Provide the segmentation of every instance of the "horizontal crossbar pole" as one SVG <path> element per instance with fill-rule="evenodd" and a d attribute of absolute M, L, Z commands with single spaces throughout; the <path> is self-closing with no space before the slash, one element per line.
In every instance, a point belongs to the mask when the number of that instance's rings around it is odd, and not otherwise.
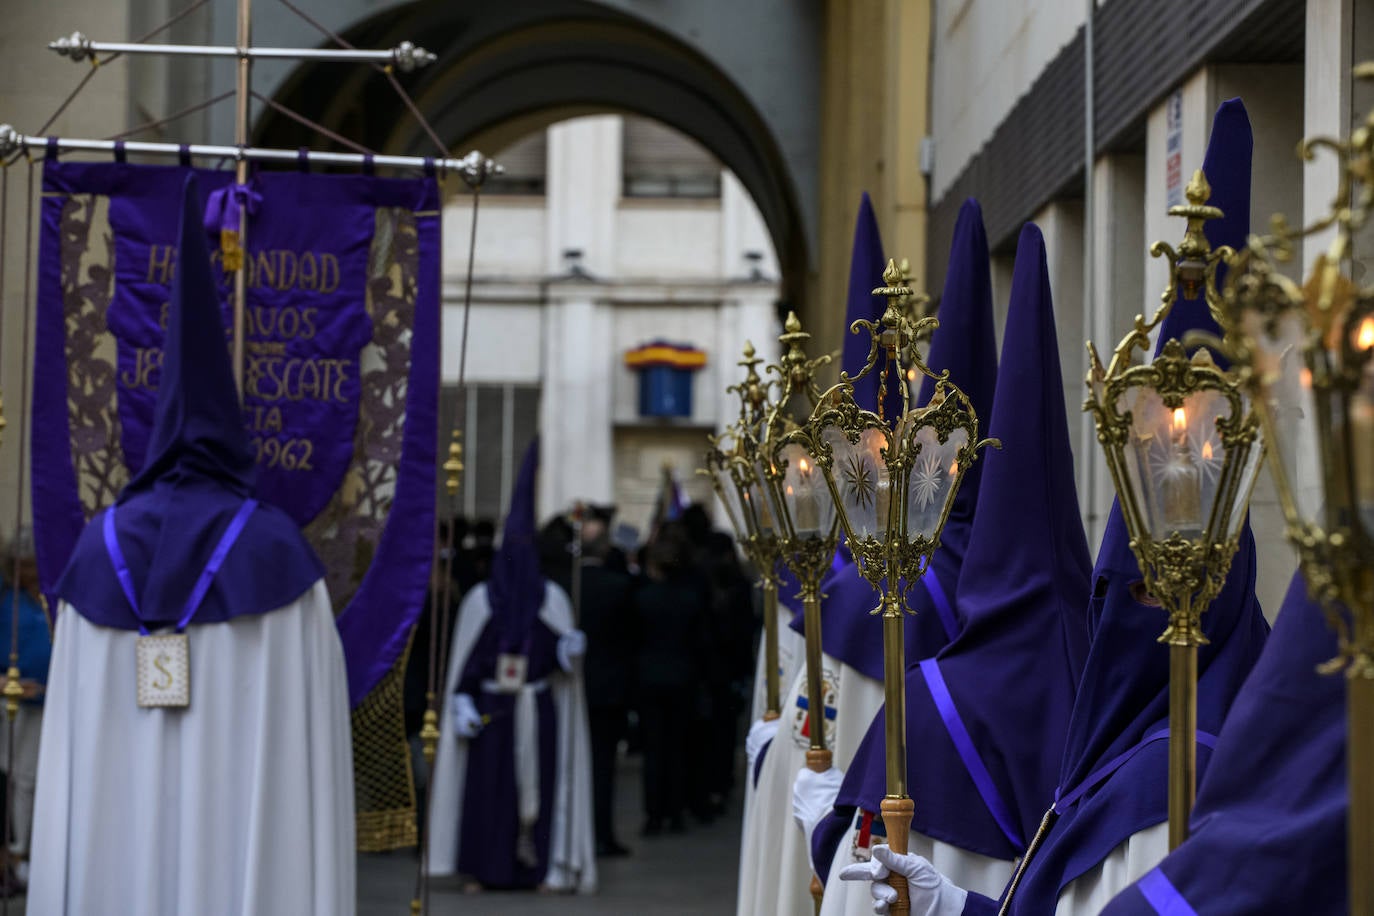
<path fill-rule="evenodd" d="M 354 49 L 278 48 L 166 44 L 93 41 L 78 31 L 71 35 L 48 43 L 48 48 L 77 62 L 100 54 L 133 54 L 269 60 L 287 60 L 344 63 L 370 63 L 393 64 L 404 72 L 433 63 L 437 55 L 406 40 L 395 48 L 378 50 Z"/>
<path fill-rule="evenodd" d="M 475 150 L 458 159 L 449 158 L 431 159 L 413 156 L 381 155 L 367 156 L 360 154 L 305 150 L 292 150 L 205 144 L 179 144 L 160 142 L 102 140 L 58 137 L 53 141 L 60 152 L 112 153 L 121 148 L 127 154 L 239 159 L 262 162 L 287 163 L 299 162 L 303 154 L 308 163 L 359 167 L 369 164 L 378 167 L 417 170 L 429 168 L 460 173 L 469 184 L 479 184 L 489 176 L 504 171 L 500 165 Z M 0 156 L 8 156 L 22 149 L 39 152 L 49 148 L 49 138 L 20 134 L 7 124 L 0 124 Z"/>

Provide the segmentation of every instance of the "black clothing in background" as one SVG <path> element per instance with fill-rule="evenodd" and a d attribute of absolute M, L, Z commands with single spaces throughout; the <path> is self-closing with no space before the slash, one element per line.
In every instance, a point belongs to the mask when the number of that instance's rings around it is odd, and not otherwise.
<path fill-rule="evenodd" d="M 701 579 L 685 567 L 660 580 L 644 579 L 635 594 L 634 603 L 636 680 L 638 684 L 637 706 L 644 732 L 644 799 L 649 830 L 661 825 L 664 820 L 680 823 L 687 800 L 688 738 L 710 653 L 709 592 Z"/>
<path fill-rule="evenodd" d="M 639 708 L 644 741 L 644 803 L 647 820 L 645 833 L 655 833 L 666 821 L 676 828 L 680 828 L 686 803 L 690 746 L 689 726 L 692 720 L 692 688 L 685 686 L 653 685 L 641 689 Z"/>
<path fill-rule="evenodd" d="M 738 561 L 733 541 L 728 535 L 715 531 L 708 542 L 703 564 L 711 587 L 711 633 L 714 643 L 709 674 L 710 714 L 704 729 L 702 749 L 701 784 L 693 801 L 698 810 L 703 803 L 708 811 L 718 811 L 733 790 L 740 718 L 752 692 L 754 611 L 752 587 Z"/>
<path fill-rule="evenodd" d="M 618 743 L 624 737 L 632 685 L 634 649 L 634 585 L 628 574 L 607 568 L 597 560 L 584 560 L 581 572 L 581 628 L 587 636 L 587 650 L 583 665 L 584 687 L 588 710 L 592 760 L 595 831 L 598 848 L 610 848 L 617 845 L 613 828 L 613 797 Z"/>
<path fill-rule="evenodd" d="M 694 688 L 700 683 L 706 666 L 710 643 L 708 610 L 711 597 L 704 582 L 692 575 L 682 574 L 666 580 L 643 579 L 635 594 L 634 609 L 636 679 L 640 687 Z"/>
<path fill-rule="evenodd" d="M 589 707 L 628 706 L 631 697 L 635 643 L 633 635 L 635 609 L 633 582 L 628 574 L 610 569 L 593 560 L 584 560 L 581 575 L 581 628 L 587 636 L 587 649 L 583 667 L 586 700 Z"/>

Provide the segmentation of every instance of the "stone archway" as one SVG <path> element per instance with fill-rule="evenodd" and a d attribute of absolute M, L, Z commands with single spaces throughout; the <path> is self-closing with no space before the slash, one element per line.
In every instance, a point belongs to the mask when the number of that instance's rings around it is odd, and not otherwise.
<path fill-rule="evenodd" d="M 783 297 L 792 307 L 801 307 L 814 274 L 816 139 L 783 145 L 776 128 L 724 69 L 688 43 L 634 15 L 591 0 L 537 0 L 514 9 L 471 9 L 438 0 L 423 0 L 370 16 L 347 30 L 346 37 L 358 46 L 389 47 L 409 37 L 441 55 L 436 65 L 406 77 L 407 89 L 452 150 L 482 142 L 495 149 L 516 135 L 575 113 L 612 110 L 648 115 L 694 137 L 736 174 L 757 204 L 772 237 L 782 274 Z M 281 103 L 379 151 L 425 156 L 434 146 L 386 83 L 371 72 L 302 64 L 279 83 L 274 94 Z M 322 145 L 325 139 L 269 110 L 256 124 L 256 142 L 278 146 Z M 810 94 L 818 93 L 819 77 L 809 71 L 796 78 L 815 82 Z"/>

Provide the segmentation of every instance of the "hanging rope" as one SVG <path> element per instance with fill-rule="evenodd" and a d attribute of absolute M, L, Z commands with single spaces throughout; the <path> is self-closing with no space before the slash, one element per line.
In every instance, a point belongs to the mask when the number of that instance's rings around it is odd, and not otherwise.
<path fill-rule="evenodd" d="M 375 151 L 344 136 L 331 130 L 323 125 L 291 109 L 268 96 L 252 90 L 250 95 L 279 113 L 317 132 L 336 143 L 364 155 L 375 155 Z"/>
<path fill-rule="evenodd" d="M 121 140 L 142 132 L 165 126 L 170 123 L 184 117 L 209 108 L 216 104 L 234 96 L 234 91 L 230 90 L 212 98 L 182 109 L 164 117 L 148 121 L 142 124 L 105 138 L 107 140 Z"/>
<path fill-rule="evenodd" d="M 123 54 L 115 52 L 102 59 L 92 56 L 90 68 L 77 85 L 64 99 L 53 113 L 34 134 L 40 136 L 45 135 L 54 122 L 59 118 L 87 85 L 101 67 L 120 58 Z M 157 36 L 206 4 L 211 0 L 197 0 L 194 3 L 174 15 L 160 26 L 145 35 L 134 40 L 133 43 L 144 43 Z M 15 153 L 5 164 L 13 164 L 23 153 Z"/>
<path fill-rule="evenodd" d="M 475 249 L 481 186 L 480 181 L 473 186 L 472 203 L 473 203 L 464 297 L 462 325 L 459 350 L 459 364 L 454 429 L 464 429 L 466 420 L 466 390 L 465 369 L 474 271 Z M 445 560 L 445 576 L 442 583 L 444 598 L 441 604 L 441 633 L 447 633 L 449 624 L 453 557 L 453 525 L 451 522 L 448 533 L 448 542 Z M 448 644 L 439 646 L 439 670 L 446 671 L 448 663 Z M 431 667 L 431 680 L 436 675 L 435 669 Z"/>
<path fill-rule="evenodd" d="M 421 126 L 442 156 L 447 156 L 448 149 L 431 124 L 396 77 L 393 69 L 390 65 L 372 64 L 373 69 L 383 74 L 412 115 Z M 313 18 L 289 0 L 279 0 L 282 4 L 311 26 L 341 47 L 356 51 L 356 47 L 344 38 Z"/>

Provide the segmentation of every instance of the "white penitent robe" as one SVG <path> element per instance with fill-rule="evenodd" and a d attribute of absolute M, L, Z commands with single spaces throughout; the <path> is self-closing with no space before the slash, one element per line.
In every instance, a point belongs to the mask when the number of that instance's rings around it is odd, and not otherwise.
<path fill-rule="evenodd" d="M 64 603 L 59 606 L 42 733 L 27 912 L 44 916 L 122 914 L 149 916 L 351 916 L 356 907 L 354 798 L 349 706 L 343 655 L 327 591 L 321 580 L 294 603 L 268 613 L 188 628 L 192 701 L 187 709 L 147 709 L 136 706 L 135 632 L 96 626 Z"/>
<path fill-rule="evenodd" d="M 1099 864 L 1067 885 L 1060 893 L 1056 907 L 1055 916 L 1096 916 L 1111 900 L 1161 862 L 1169 852 L 1168 837 L 1168 823 L 1164 822 L 1139 831 L 1120 844 Z"/>
<path fill-rule="evenodd" d="M 806 668 L 800 648 L 790 689 L 783 695 L 781 725 L 761 767 L 750 820 L 746 821 L 741 853 L 741 878 L 737 900 L 737 916 L 814 916 L 814 900 L 810 891 L 809 838 L 803 836 L 792 817 L 793 788 L 797 774 L 805 766 L 810 734 L 802 735 L 804 725 L 809 725 L 809 716 L 803 707 L 807 692 Z M 847 769 L 859 744 L 883 701 L 883 684 L 828 656 L 822 655 L 827 708 L 835 710 L 827 728 L 827 745 L 832 751 L 832 764 L 842 770 Z"/>
<path fill-rule="evenodd" d="M 591 762 L 588 720 L 580 670 L 569 673 L 557 671 L 548 676 L 556 723 L 556 770 L 548 870 L 543 882 L 551 889 L 593 894 L 597 886 L 594 827 L 591 791 Z M 454 732 L 451 705 L 469 655 L 492 616 L 485 588 L 479 585 L 464 599 L 452 639 L 440 724 L 440 736 L 431 783 L 427 868 L 431 876 L 454 875 L 458 859 L 467 771 L 468 743 Z M 538 618 L 558 637 L 574 628 L 571 604 L 565 592 L 549 582 Z M 527 763 L 538 758 L 538 729 L 534 721 L 516 721 L 516 755 Z M 532 704 L 527 705 L 522 717 L 532 716 Z"/>
<path fill-rule="evenodd" d="M 924 857 L 949 880 L 959 887 L 998 899 L 1012 876 L 1015 863 L 971 852 L 913 831 L 909 836 L 909 852 Z M 867 881 L 843 881 L 837 876 L 843 868 L 860 861 L 856 851 L 857 830 L 851 826 L 836 850 L 826 884 L 820 916 L 870 916 L 873 902 Z"/>

